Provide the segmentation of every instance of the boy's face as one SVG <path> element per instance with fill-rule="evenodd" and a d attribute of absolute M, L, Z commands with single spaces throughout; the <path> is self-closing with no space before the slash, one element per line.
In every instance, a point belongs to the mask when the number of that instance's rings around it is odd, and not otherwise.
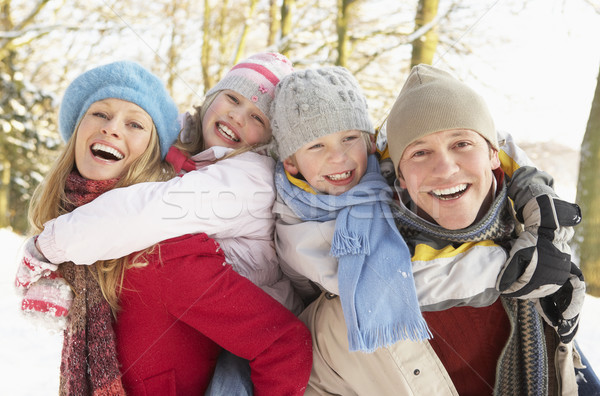
<path fill-rule="evenodd" d="M 340 195 L 357 185 L 367 169 L 367 158 L 369 153 L 374 151 L 374 145 L 369 149 L 361 131 L 355 130 L 349 130 L 331 134 L 312 141 L 298 149 L 294 155 L 283 161 L 284 167 L 292 176 L 300 173 L 313 189 L 319 192 L 331 195 Z"/>
<path fill-rule="evenodd" d="M 205 147 L 222 146 L 236 149 L 268 142 L 272 135 L 269 119 L 254 103 L 235 91 L 229 90 L 223 90 L 216 97 L 207 110 L 202 120 L 202 131 Z"/>
<path fill-rule="evenodd" d="M 429 221 L 433 221 L 447 229 L 456 230 L 465 228 L 481 218 L 489 208 L 493 199 L 492 188 L 493 175 L 492 170 L 498 168 L 500 164 L 497 151 L 492 149 L 481 135 L 471 130 L 458 129 L 442 131 L 428 135 L 410 144 L 405 150 L 400 160 L 398 178 L 401 186 L 407 190 L 411 198 L 418 207 L 418 214 Z"/>
<path fill-rule="evenodd" d="M 144 153 L 149 144 L 153 130 L 153 122 L 151 116 L 140 107 L 133 103 L 119 99 L 109 98 L 92 103 L 80 121 L 75 137 L 75 162 L 78 170 L 83 177 L 93 180 L 106 180 L 119 177 L 125 173 L 133 162 Z"/>

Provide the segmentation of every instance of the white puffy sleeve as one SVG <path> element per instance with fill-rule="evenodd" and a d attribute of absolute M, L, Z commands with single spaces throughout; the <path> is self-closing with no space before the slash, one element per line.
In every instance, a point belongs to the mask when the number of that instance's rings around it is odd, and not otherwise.
<path fill-rule="evenodd" d="M 275 195 L 273 184 L 273 173 L 274 163 L 271 158 L 251 152 L 246 152 L 210 165 L 165 182 L 142 183 L 109 191 L 89 203 L 46 223 L 45 228 L 38 238 L 38 245 L 45 256 L 53 263 L 72 261 L 78 264 L 90 264 L 98 260 L 118 258 L 148 247 L 163 240 L 190 233 L 206 232 L 212 238 L 234 238 L 240 236 L 264 235 L 264 229 L 272 226 L 273 219 L 271 210 Z"/>

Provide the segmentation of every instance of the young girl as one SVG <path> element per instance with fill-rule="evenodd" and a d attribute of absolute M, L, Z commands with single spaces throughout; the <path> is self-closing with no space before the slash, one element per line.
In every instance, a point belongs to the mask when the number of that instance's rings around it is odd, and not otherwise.
<path fill-rule="evenodd" d="M 85 266 L 64 263 L 57 266 L 44 262 L 31 241 L 26 247 L 25 256 L 17 274 L 17 287 L 25 293 L 23 309 L 40 310 L 59 316 L 69 313 L 62 352 L 60 394 L 196 394 L 204 392 L 211 377 L 220 346 L 251 361 L 252 377 L 256 394 L 303 394 L 311 367 L 311 346 L 309 333 L 293 314 L 250 282 L 232 270 L 218 244 L 205 234 L 193 234 L 167 240 L 138 254 Z M 146 181 L 155 181 L 174 176 L 173 168 L 163 161 L 167 150 L 178 133 L 177 109 L 159 80 L 145 69 L 132 62 L 117 62 L 90 70 L 74 80 L 65 93 L 60 112 L 60 132 L 68 145 L 36 193 L 30 211 L 33 231 L 40 232 L 47 221 L 96 199 L 104 192 Z M 123 225 L 114 221 L 104 241 L 88 239 L 84 246 L 127 245 L 127 240 L 114 235 Z M 143 203 L 143 197 L 139 197 L 142 202 L 132 199 L 124 204 L 132 209 Z M 51 282 L 59 294 L 45 288 L 44 280 Z M 72 305 L 64 285 L 66 281 L 73 292 Z M 51 296 L 68 297 L 46 300 L 36 292 Z M 71 244 L 78 244 L 78 240 L 72 237 Z"/>
<path fill-rule="evenodd" d="M 116 258 L 147 247 L 162 240 L 189 233 L 204 232 L 219 243 L 224 251 L 226 259 L 236 271 L 256 284 L 297 315 L 302 310 L 302 303 L 294 292 L 290 282 L 282 275 L 273 244 L 274 221 L 271 210 L 275 197 L 273 181 L 274 162 L 270 157 L 257 153 L 271 140 L 270 107 L 275 86 L 282 77 L 293 71 L 291 62 L 279 53 L 258 53 L 237 64 L 208 93 L 202 106 L 196 108 L 194 115 L 186 114 L 181 119 L 183 127 L 177 147 L 170 150 L 166 158 L 176 169 L 190 172 L 166 183 L 142 184 L 104 194 L 92 203 L 48 222 L 37 240 L 40 251 L 53 263 L 72 261 L 78 264 L 89 264 L 99 260 Z M 85 236 L 85 240 L 96 243 L 72 244 L 73 236 Z M 182 151 L 194 154 L 190 159 Z M 128 243 L 114 244 L 114 239 Z"/>

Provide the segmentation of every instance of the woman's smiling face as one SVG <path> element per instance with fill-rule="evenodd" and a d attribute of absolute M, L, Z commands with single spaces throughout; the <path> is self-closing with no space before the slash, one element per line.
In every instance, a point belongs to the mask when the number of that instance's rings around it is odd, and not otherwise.
<path fill-rule="evenodd" d="M 109 98 L 92 103 L 82 118 L 76 131 L 75 160 L 78 171 L 83 177 L 93 180 L 105 180 L 120 177 L 128 170 L 133 161 L 143 154 L 149 144 L 154 128 L 152 118 L 139 106 L 130 102 L 113 98 Z"/>

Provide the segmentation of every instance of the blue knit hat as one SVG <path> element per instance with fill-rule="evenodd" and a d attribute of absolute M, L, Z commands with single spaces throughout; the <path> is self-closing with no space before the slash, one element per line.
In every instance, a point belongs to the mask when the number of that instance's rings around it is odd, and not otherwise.
<path fill-rule="evenodd" d="M 176 139 L 180 129 L 177 119 L 178 109 L 159 78 L 137 63 L 129 61 L 119 61 L 92 69 L 80 75 L 69 85 L 64 94 L 59 113 L 59 130 L 64 141 L 68 141 L 73 134 L 76 127 L 87 110 L 93 103 L 103 99 L 114 98 L 124 100 L 136 104 L 146 111 L 151 117 L 158 133 L 161 156 L 164 159 L 171 145 Z"/>

